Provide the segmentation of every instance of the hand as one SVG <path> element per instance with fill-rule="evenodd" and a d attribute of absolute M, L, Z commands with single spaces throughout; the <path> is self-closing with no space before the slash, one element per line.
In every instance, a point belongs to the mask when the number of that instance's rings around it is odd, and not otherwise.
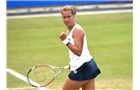
<path fill-rule="evenodd" d="M 62 32 L 59 37 L 62 41 L 66 39 L 67 35 L 65 32 Z"/>
<path fill-rule="evenodd" d="M 64 66 L 64 69 L 70 69 L 70 65 L 66 65 L 68 66 Z"/>

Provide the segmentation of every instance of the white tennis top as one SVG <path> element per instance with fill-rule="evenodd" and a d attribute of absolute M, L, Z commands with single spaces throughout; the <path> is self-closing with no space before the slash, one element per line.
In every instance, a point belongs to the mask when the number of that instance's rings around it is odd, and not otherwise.
<path fill-rule="evenodd" d="M 89 52 L 87 45 L 86 35 L 84 31 L 84 37 L 83 48 L 81 56 L 78 56 L 73 53 L 70 49 L 68 50 L 69 52 L 70 64 L 71 68 L 70 66 L 71 71 L 73 71 L 80 67 L 83 63 L 90 61 L 92 58 L 92 57 Z M 78 27 L 82 28 L 80 25 L 76 24 L 72 29 L 68 35 L 69 36 L 67 36 L 70 41 L 70 43 L 74 45 L 74 40 L 72 36 L 72 34 L 76 27 Z"/>

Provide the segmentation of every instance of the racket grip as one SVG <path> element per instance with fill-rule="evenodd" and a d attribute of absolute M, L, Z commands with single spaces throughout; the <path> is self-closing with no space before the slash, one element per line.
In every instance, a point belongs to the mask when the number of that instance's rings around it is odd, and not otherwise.
<path fill-rule="evenodd" d="M 64 69 L 69 69 L 69 65 L 65 66 L 64 65 Z"/>

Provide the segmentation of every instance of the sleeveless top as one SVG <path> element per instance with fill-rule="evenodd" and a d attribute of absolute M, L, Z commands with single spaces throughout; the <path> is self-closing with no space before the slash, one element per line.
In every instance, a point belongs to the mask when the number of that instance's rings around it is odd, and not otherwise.
<path fill-rule="evenodd" d="M 75 55 L 70 49 L 68 49 L 70 61 L 70 67 L 71 71 L 73 71 L 77 69 L 81 66 L 86 62 L 90 61 L 92 58 L 92 57 L 89 52 L 87 45 L 86 35 L 84 31 L 84 38 L 83 45 L 82 54 L 79 56 Z M 72 34 L 76 27 L 78 27 L 82 28 L 80 25 L 76 24 L 72 29 L 68 35 L 67 38 L 69 39 L 70 43 L 74 45 L 74 37 L 73 39 Z"/>

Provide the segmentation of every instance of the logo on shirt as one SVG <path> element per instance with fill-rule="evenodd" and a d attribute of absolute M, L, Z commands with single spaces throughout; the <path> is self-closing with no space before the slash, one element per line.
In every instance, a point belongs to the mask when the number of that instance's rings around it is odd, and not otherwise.
<path fill-rule="evenodd" d="M 67 39 L 70 41 L 70 38 Z"/>

